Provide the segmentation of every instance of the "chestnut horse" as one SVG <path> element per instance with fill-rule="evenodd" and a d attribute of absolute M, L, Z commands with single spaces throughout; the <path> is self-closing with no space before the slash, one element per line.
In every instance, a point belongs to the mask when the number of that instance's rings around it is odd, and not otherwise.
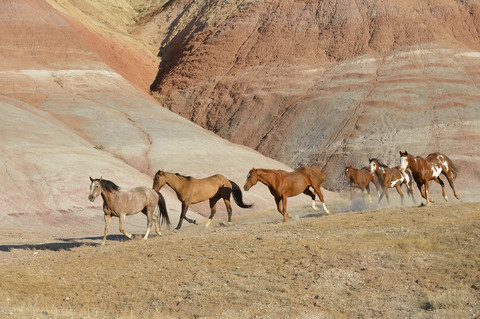
<path fill-rule="evenodd" d="M 172 188 L 176 193 L 178 198 L 182 203 L 182 209 L 179 222 L 175 230 L 180 230 L 183 219 L 190 223 L 197 224 L 196 220 L 192 220 L 185 216 L 190 205 L 204 201 L 209 199 L 211 212 L 210 216 L 205 227 L 209 226 L 216 212 L 216 204 L 219 199 L 223 198 L 228 214 L 228 222 L 231 223 L 232 207 L 231 209 L 230 198 L 231 194 L 239 207 L 244 208 L 248 208 L 253 205 L 243 203 L 243 198 L 241 190 L 238 185 L 221 174 L 217 174 L 203 179 L 198 179 L 188 176 L 184 176 L 179 174 L 175 174 L 159 170 L 155 175 L 153 182 L 153 189 L 160 190 L 166 184 Z"/>
<path fill-rule="evenodd" d="M 303 166 L 293 172 L 287 172 L 282 170 L 260 169 L 252 168 L 248 174 L 246 182 L 243 189 L 247 191 L 259 181 L 266 185 L 269 189 L 275 200 L 277 206 L 277 210 L 283 215 L 283 221 L 286 222 L 286 218 L 291 216 L 287 214 L 287 197 L 292 197 L 302 193 L 306 194 L 312 198 L 312 208 L 316 211 L 318 210 L 315 205 L 315 194 L 316 193 L 322 202 L 325 213 L 330 214 L 325 204 L 320 188 L 326 177 L 323 172 L 315 167 Z M 314 189 L 314 193 L 310 190 L 310 186 Z"/>
<path fill-rule="evenodd" d="M 429 154 L 425 159 L 419 156 L 413 156 L 406 152 L 400 152 L 401 162 L 400 167 L 402 171 L 411 170 L 413 177 L 422 196 L 427 201 L 426 205 L 429 206 L 430 202 L 434 202 L 429 195 L 429 181 L 434 180 L 440 184 L 442 188 L 442 194 L 445 200 L 448 200 L 447 196 L 445 192 L 444 183 L 440 178 L 440 174 L 445 175 L 453 191 L 455 198 L 460 199 L 454 188 L 453 180 L 458 175 L 459 167 L 453 163 L 453 161 L 445 155 L 437 152 Z"/>
<path fill-rule="evenodd" d="M 365 203 L 364 193 L 365 189 L 367 190 L 369 202 L 372 203 L 370 192 L 370 183 L 374 183 L 376 187 L 378 193 L 379 193 L 380 187 L 377 175 L 371 175 L 369 167 L 364 167 L 360 169 L 355 168 L 351 166 L 345 166 L 345 182 L 348 178 L 350 182 L 350 204 L 352 203 L 352 199 L 355 187 L 361 189 L 363 202 Z"/>
<path fill-rule="evenodd" d="M 92 202 L 101 194 L 104 203 L 103 206 L 105 225 L 104 235 L 102 245 L 105 245 L 110 222 L 112 216 L 119 217 L 119 231 L 128 238 L 132 238 L 131 234 L 127 233 L 124 229 L 124 225 L 125 217 L 131 215 L 141 212 L 147 216 L 147 228 L 144 239 L 147 239 L 153 222 L 155 223 L 155 232 L 161 236 L 160 229 L 159 218 L 162 217 L 162 224 L 165 222 L 170 225 L 167 209 L 163 196 L 158 192 L 146 187 L 138 187 L 128 190 L 123 190 L 114 183 L 108 180 L 104 180 L 102 177 L 98 179 L 93 179 L 90 177 L 91 184 L 88 198 Z"/>
<path fill-rule="evenodd" d="M 413 180 L 411 175 L 408 171 L 404 172 L 401 171 L 399 166 L 391 168 L 381 163 L 378 159 L 374 158 L 369 160 L 370 162 L 370 175 L 377 175 L 379 179 L 383 186 L 383 190 L 378 202 L 379 204 L 384 195 L 385 195 L 389 203 L 388 188 L 392 188 L 395 187 L 401 198 L 401 202 L 402 206 L 404 197 L 403 193 L 401 189 L 402 184 L 405 184 L 407 187 L 407 191 L 408 195 L 412 197 L 413 202 L 416 203 L 413 193 L 412 184 Z"/>

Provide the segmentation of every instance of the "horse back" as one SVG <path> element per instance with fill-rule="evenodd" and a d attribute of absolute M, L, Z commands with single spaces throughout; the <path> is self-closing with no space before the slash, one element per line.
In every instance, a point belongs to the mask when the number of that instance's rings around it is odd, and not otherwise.
<path fill-rule="evenodd" d="M 140 186 L 127 190 L 121 190 L 117 193 L 116 200 L 112 204 L 112 209 L 119 214 L 122 213 L 129 215 L 137 213 L 144 210 L 144 207 L 153 208 L 157 205 L 158 201 L 158 196 L 156 192 L 152 189 L 144 186 Z"/>
<path fill-rule="evenodd" d="M 321 186 L 323 183 L 325 179 L 325 174 L 319 169 L 315 167 L 307 166 L 303 166 L 296 170 L 296 171 L 292 172 L 303 177 L 307 180 L 309 184 L 317 186 Z"/>

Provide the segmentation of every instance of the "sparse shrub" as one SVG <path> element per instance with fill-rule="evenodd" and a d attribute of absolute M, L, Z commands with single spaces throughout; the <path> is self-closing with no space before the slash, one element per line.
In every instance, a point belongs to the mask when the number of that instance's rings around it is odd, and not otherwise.
<path fill-rule="evenodd" d="M 452 291 L 447 291 L 437 295 L 429 295 L 428 299 L 423 308 L 426 310 L 440 310 L 442 309 L 447 310 L 458 309 L 463 307 L 471 301 L 471 296 L 468 291 L 462 290 L 450 290 Z"/>

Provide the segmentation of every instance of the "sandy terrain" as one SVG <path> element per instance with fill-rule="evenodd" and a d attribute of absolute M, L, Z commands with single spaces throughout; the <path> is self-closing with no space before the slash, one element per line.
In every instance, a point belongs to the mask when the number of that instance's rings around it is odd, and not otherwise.
<path fill-rule="evenodd" d="M 144 230 L 138 230 L 134 240 L 126 240 L 113 230 L 105 247 L 99 246 L 103 224 L 82 234 L 77 230 L 64 229 L 63 233 L 23 233 L 17 229 L 0 234 L 0 317 L 11 318 L 257 318 L 477 318 L 480 314 L 480 213 L 477 202 L 438 203 L 432 207 L 397 207 L 351 211 L 343 199 L 329 205 L 334 214 L 327 216 L 315 213 L 306 206 L 292 209 L 293 218 L 286 223 L 280 222 L 280 215 L 272 211 L 264 211 L 236 218 L 230 227 L 221 218 L 214 221 L 210 229 L 204 230 L 203 226 L 186 226 L 178 233 L 164 231 L 162 237 L 154 236 L 145 241 L 140 238 Z"/>

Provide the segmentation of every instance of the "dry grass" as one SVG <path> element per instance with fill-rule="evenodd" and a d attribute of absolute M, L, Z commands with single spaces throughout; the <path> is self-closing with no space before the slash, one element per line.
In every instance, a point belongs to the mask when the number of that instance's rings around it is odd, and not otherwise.
<path fill-rule="evenodd" d="M 288 317 L 311 318 L 364 318 L 377 317 L 400 318 L 477 318 L 480 314 L 480 211 L 477 203 L 438 205 L 432 208 L 395 208 L 335 214 L 331 216 L 306 215 L 311 211 L 297 212 L 301 216 L 286 223 L 254 223 L 246 217 L 230 228 L 217 225 L 206 231 L 195 225 L 176 234 L 167 232 L 163 237 L 154 237 L 145 242 L 141 240 L 125 241 L 110 240 L 105 247 L 96 246 L 101 239 L 74 239 L 62 245 L 39 245 L 30 249 L 16 249 L 10 253 L 23 257 L 0 262 L 0 317 L 25 318 L 145 318 L 149 317 L 176 318 L 283 318 Z"/>

